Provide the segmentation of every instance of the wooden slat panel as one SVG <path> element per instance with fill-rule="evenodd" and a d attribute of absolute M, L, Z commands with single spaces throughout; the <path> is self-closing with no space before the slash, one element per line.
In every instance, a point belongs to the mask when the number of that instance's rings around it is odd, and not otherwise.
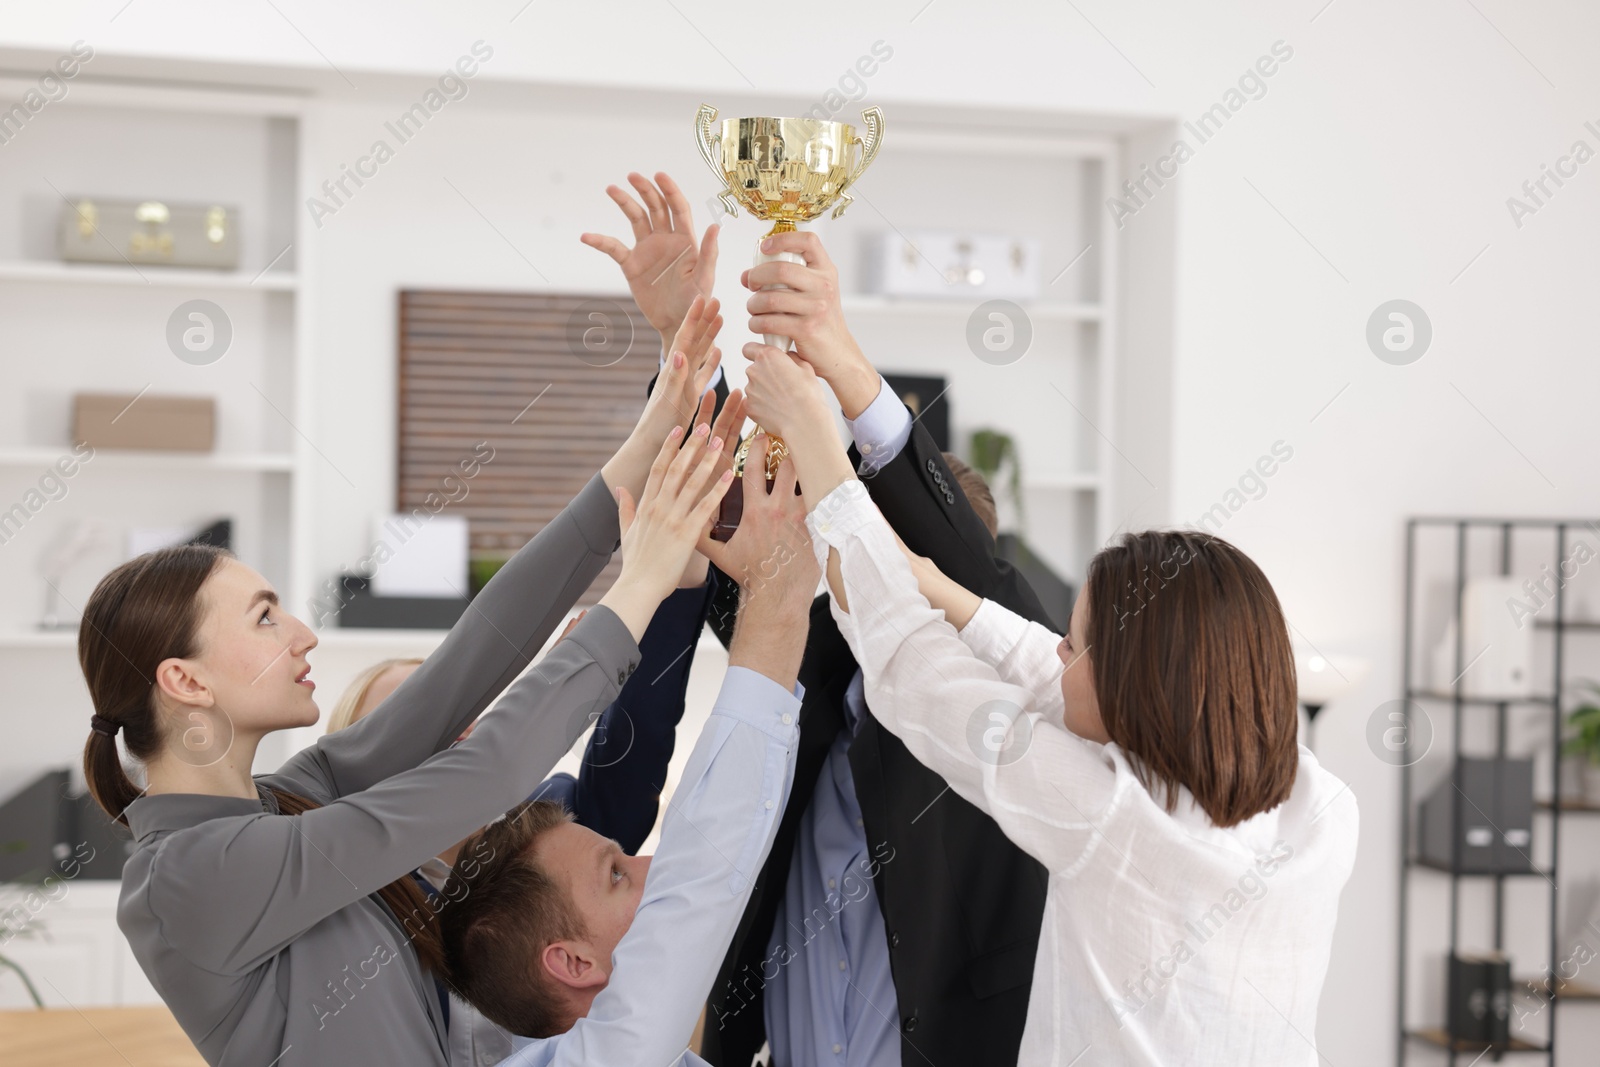
<path fill-rule="evenodd" d="M 397 510 L 406 512 L 448 501 L 440 512 L 467 517 L 473 556 L 509 556 L 559 513 L 622 442 L 642 411 L 647 383 L 657 370 L 658 337 L 630 301 L 600 294 L 485 293 L 408 290 L 400 292 Z M 613 347 L 605 367 L 575 344 L 569 322 L 594 302 L 605 302 Z M 579 602 L 593 604 L 616 577 L 621 562 L 615 558 Z M 474 478 L 464 478 L 460 464 L 480 461 Z M 632 342 L 623 353 L 622 340 L 631 328 Z M 480 462 L 490 447 L 494 458 Z"/>

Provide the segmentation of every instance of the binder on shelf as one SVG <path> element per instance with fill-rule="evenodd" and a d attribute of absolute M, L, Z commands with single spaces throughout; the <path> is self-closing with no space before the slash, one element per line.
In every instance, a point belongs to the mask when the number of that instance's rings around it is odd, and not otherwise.
<path fill-rule="evenodd" d="M 1451 1037 L 1459 1041 L 1480 1042 L 1493 1046 L 1506 1046 L 1510 1040 L 1511 967 L 1508 959 L 1501 952 L 1482 955 L 1453 955 L 1448 959 L 1447 1008 L 1448 1030 Z"/>
<path fill-rule="evenodd" d="M 1459 758 L 1454 775 L 1444 780 L 1422 803 L 1419 816 L 1419 859 L 1427 865 L 1466 874 L 1524 873 L 1532 871 L 1533 763 L 1531 759 Z M 1454 849 L 1459 847 L 1459 865 L 1454 865 Z M 1455 825 L 1458 810 L 1462 821 Z"/>
<path fill-rule="evenodd" d="M 63 841 L 69 828 L 63 825 L 63 798 L 69 782 L 69 771 L 64 767 L 37 773 L 15 768 L 0 773 L 0 882 L 42 882 L 55 871 L 58 844 Z"/>

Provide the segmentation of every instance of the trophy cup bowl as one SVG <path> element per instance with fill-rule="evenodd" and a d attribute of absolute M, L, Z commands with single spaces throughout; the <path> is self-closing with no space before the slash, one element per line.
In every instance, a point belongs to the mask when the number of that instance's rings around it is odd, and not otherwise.
<path fill-rule="evenodd" d="M 881 144 L 884 125 L 881 109 L 873 106 L 863 111 L 864 136 L 851 124 L 819 119 L 758 116 L 725 119 L 718 125 L 716 107 L 702 104 L 695 119 L 697 141 L 703 157 L 724 188 L 717 196 L 729 214 L 738 215 L 741 205 L 755 217 L 774 223 L 764 238 L 795 230 L 798 223 L 814 220 L 831 208 L 834 219 L 842 215 L 853 200 L 848 190 L 872 162 Z M 711 535 L 715 540 L 728 541 L 742 514 L 743 474 L 753 431 L 741 443 L 734 458 L 735 480 L 725 495 Z M 766 475 L 769 485 L 788 450 L 780 439 L 773 437 L 768 453 Z M 758 241 L 755 265 L 776 260 L 804 262 L 797 253 L 761 253 Z M 764 342 L 787 352 L 791 338 L 765 334 Z"/>

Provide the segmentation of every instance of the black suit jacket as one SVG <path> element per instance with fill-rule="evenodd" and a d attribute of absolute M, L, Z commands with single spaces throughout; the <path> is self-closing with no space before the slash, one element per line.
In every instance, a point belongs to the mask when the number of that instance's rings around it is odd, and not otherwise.
<path fill-rule="evenodd" d="M 1047 888 L 1047 871 L 1008 840 L 993 821 L 955 794 L 870 715 L 870 707 L 849 752 L 870 855 L 881 861 L 874 885 L 886 924 L 905 1066 L 1009 1067 L 1017 1062 Z M 823 596 L 814 601 L 800 679 L 805 687 L 795 782 L 777 836 L 708 1001 L 702 1055 L 716 1067 L 747 1067 L 766 1039 L 763 988 L 777 961 L 767 961 L 768 943 L 788 878 L 798 828 L 833 740 L 843 727 L 843 695 L 858 668 Z M 865 483 L 878 507 L 912 550 L 928 557 L 963 586 L 1044 625 L 1052 625 L 1032 592 L 1010 565 L 994 557 L 994 542 L 960 489 L 927 431 L 918 422 L 904 451 Z M 726 644 L 736 601 L 720 600 L 711 620 Z"/>

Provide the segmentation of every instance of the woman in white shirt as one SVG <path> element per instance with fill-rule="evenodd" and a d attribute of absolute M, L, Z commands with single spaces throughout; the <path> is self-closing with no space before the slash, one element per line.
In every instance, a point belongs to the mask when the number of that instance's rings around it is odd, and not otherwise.
<path fill-rule="evenodd" d="M 1297 741 L 1296 678 L 1284 616 L 1264 574 L 1237 548 L 1204 532 L 1160 530 L 1129 535 L 1095 556 L 1064 638 L 964 590 L 898 542 L 839 447 L 830 408 L 804 360 L 752 343 L 747 395 L 751 417 L 787 442 L 795 458 L 813 541 L 833 592 L 833 615 L 862 668 L 870 710 L 918 757 L 1051 871 L 1048 897 L 1020 1058 L 1022 1063 L 1314 1067 L 1316 1008 L 1331 949 L 1340 892 L 1354 862 L 1358 820 L 1354 796 Z"/>

